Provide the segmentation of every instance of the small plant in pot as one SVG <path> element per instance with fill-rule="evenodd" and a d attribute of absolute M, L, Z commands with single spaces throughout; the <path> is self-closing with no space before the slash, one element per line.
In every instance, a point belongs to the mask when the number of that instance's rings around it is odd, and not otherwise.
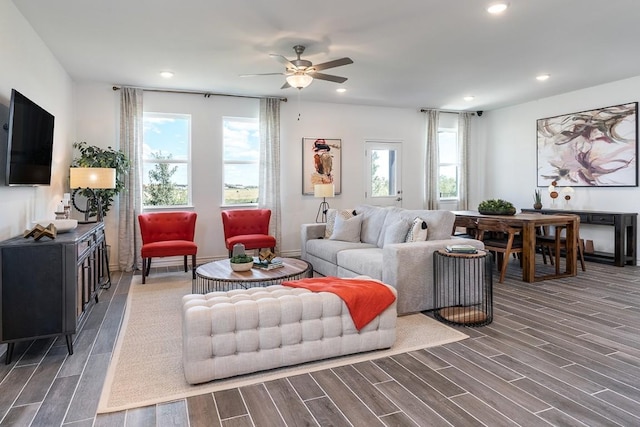
<path fill-rule="evenodd" d="M 534 192 L 534 203 L 533 205 L 534 209 L 538 209 L 536 210 L 542 209 L 542 198 L 541 191 L 540 189 L 536 189 Z"/>
<path fill-rule="evenodd" d="M 240 255 L 236 255 L 230 258 L 230 265 L 233 271 L 246 271 L 250 270 L 253 266 L 253 257 L 246 254 L 242 254 Z"/>
<path fill-rule="evenodd" d="M 501 199 L 492 199 L 490 200 L 486 200 L 482 202 L 478 205 L 478 209 L 479 213 L 483 214 L 494 215 L 514 215 L 516 212 L 516 210 L 512 203 Z"/>

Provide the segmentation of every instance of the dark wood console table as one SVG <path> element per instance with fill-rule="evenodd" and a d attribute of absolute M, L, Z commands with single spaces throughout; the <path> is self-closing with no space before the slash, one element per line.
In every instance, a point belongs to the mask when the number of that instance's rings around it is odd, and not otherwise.
<path fill-rule="evenodd" d="M 565 213 L 579 215 L 581 224 L 590 224 L 612 226 L 614 227 L 614 254 L 610 253 L 598 251 L 584 254 L 585 259 L 597 262 L 612 263 L 616 266 L 622 267 L 626 265 L 631 265 L 635 266 L 637 263 L 637 213 L 629 213 L 598 211 L 554 209 L 543 209 L 539 210 L 531 209 L 520 209 L 524 212 L 537 212 L 545 214 L 558 214 Z"/>
<path fill-rule="evenodd" d="M 73 231 L 58 234 L 55 239 L 43 238 L 37 241 L 32 238 L 16 237 L 0 242 L 0 343 L 7 343 L 6 364 L 10 363 L 15 342 L 64 335 L 69 354 L 73 354 L 72 336 L 86 317 L 86 313 L 93 302 L 97 303 L 99 290 L 111 285 L 105 239 L 104 222 L 90 224 L 80 224 Z"/>

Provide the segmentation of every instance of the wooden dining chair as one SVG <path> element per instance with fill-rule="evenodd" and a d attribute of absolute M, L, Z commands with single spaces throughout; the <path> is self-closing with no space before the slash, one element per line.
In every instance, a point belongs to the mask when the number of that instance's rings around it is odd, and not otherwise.
<path fill-rule="evenodd" d="M 536 247 L 540 249 L 543 257 L 543 263 L 547 263 L 546 258 L 548 254 L 551 265 L 555 265 L 555 272 L 559 275 L 560 265 L 560 259 L 561 251 L 566 249 L 566 238 L 564 234 L 566 231 L 566 226 L 555 226 L 553 232 L 547 227 L 543 227 L 540 234 L 536 236 Z M 582 271 L 586 271 L 586 267 L 584 257 L 584 246 L 579 234 L 580 217 L 576 215 L 572 215 L 576 218 L 577 223 L 576 238 L 576 243 L 579 260 L 581 264 Z M 562 215 L 569 215 L 571 214 L 559 214 Z"/>
<path fill-rule="evenodd" d="M 453 228 L 452 235 L 453 237 L 462 238 L 470 238 L 475 239 L 477 235 L 477 220 L 473 218 L 469 217 L 461 216 L 456 216 Z M 459 231 L 459 229 L 464 229 L 464 231 Z"/>
<path fill-rule="evenodd" d="M 483 242 L 486 250 L 490 251 L 496 254 L 497 266 L 500 272 L 499 284 L 503 282 L 511 253 L 520 255 L 523 251 L 523 247 L 521 229 L 510 226 L 500 219 L 490 219 L 480 218 L 477 222 L 477 239 Z M 519 257 L 521 264 L 522 262 L 521 257 Z"/>

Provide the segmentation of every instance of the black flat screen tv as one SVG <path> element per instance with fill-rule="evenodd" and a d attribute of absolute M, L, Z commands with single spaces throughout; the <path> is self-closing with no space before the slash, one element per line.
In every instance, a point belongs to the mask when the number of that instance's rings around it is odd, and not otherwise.
<path fill-rule="evenodd" d="M 13 88 L 9 108 L 8 141 L 5 185 L 15 186 L 22 185 L 27 186 L 50 185 L 51 175 L 54 124 L 54 116 Z"/>

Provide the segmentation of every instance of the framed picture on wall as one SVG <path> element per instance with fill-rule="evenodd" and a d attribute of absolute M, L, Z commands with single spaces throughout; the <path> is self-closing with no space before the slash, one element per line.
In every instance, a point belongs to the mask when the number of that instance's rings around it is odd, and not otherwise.
<path fill-rule="evenodd" d="M 555 180 L 558 186 L 587 187 L 613 187 L 638 186 L 637 156 L 638 152 L 638 102 L 629 103 L 537 120 L 537 186 L 548 186 Z"/>
<path fill-rule="evenodd" d="M 302 192 L 305 195 L 313 195 L 315 184 L 328 184 L 333 183 L 335 194 L 341 194 L 341 139 L 317 138 L 309 138 L 305 137 L 302 142 L 303 144 L 302 169 L 303 173 Z"/>

